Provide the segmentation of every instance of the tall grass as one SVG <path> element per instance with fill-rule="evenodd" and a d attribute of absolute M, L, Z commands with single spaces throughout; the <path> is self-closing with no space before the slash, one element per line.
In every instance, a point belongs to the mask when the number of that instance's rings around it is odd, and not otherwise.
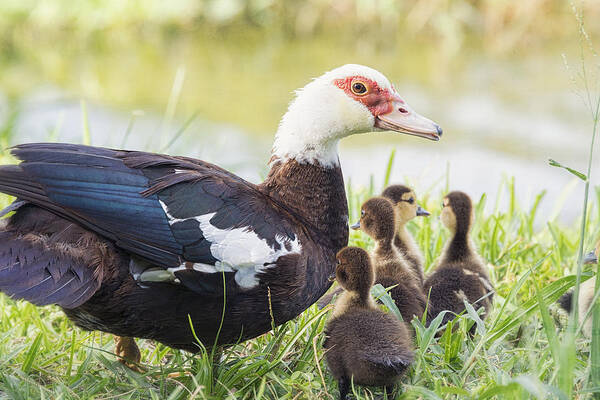
<path fill-rule="evenodd" d="M 583 264 L 584 246 L 586 242 L 588 205 L 590 184 L 592 177 L 592 169 L 596 138 L 600 114 L 600 62 L 597 61 L 598 55 L 588 34 L 584 22 L 583 11 L 573 6 L 573 12 L 576 18 L 579 31 L 581 52 L 578 75 L 571 77 L 574 84 L 581 86 L 579 94 L 590 113 L 591 122 L 589 151 L 586 174 L 579 172 L 572 168 L 564 166 L 550 159 L 550 165 L 564 168 L 584 181 L 583 204 L 577 255 L 576 282 L 573 294 L 573 311 L 570 316 L 567 332 L 558 353 L 558 345 L 555 345 L 555 361 L 560 362 L 559 377 L 560 387 L 567 398 L 571 397 L 573 388 L 572 383 L 576 353 L 575 349 L 577 336 L 582 330 L 578 329 L 579 319 L 579 298 Z M 592 302 L 593 323 L 590 358 L 589 379 L 586 386 L 588 391 L 594 394 L 594 398 L 600 398 L 600 307 L 596 306 L 598 302 Z M 596 295 L 600 287 L 600 282 L 597 281 L 595 289 Z M 596 273 L 600 273 L 600 267 Z M 565 63 L 569 69 L 569 64 Z"/>

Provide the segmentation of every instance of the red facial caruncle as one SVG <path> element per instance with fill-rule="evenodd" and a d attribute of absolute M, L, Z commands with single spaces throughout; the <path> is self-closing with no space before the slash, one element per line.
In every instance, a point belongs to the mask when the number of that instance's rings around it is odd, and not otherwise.
<path fill-rule="evenodd" d="M 439 140 L 443 130 L 436 124 L 430 120 L 421 116 L 415 112 L 402 100 L 393 87 L 389 88 L 383 88 L 378 85 L 376 81 L 357 75 L 332 80 L 334 85 L 345 92 L 347 96 L 363 104 L 371 113 L 374 117 L 374 127 L 382 130 L 398 132 L 426 138 L 432 140 Z"/>
<path fill-rule="evenodd" d="M 380 87 L 375 81 L 361 76 L 353 76 L 342 79 L 338 79 L 334 80 L 334 84 L 345 92 L 349 96 L 365 105 L 371 112 L 375 116 L 384 115 L 393 111 L 393 101 L 404 104 L 404 102 L 395 91 Z"/>

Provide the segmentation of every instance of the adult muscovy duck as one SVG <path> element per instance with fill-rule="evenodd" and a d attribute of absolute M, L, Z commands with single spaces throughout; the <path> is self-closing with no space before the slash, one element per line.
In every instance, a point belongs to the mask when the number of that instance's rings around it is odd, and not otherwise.
<path fill-rule="evenodd" d="M 0 166 L 0 191 L 18 198 L 6 211 L 16 211 L 0 228 L 0 292 L 40 305 L 57 304 L 79 327 L 130 337 L 151 338 L 172 347 L 193 351 L 199 350 L 191 328 L 204 344 L 228 344 L 258 336 L 298 315 L 323 295 L 330 285 L 328 278 L 335 269 L 335 253 L 348 244 L 348 209 L 336 147 L 339 139 L 352 134 L 385 129 L 438 140 L 442 132 L 436 124 L 412 111 L 381 72 L 359 65 L 345 65 L 322 75 L 300 90 L 283 118 L 277 131 L 268 177 L 258 186 L 210 163 L 189 158 L 59 143 L 23 144 L 11 149 L 21 164 Z"/>

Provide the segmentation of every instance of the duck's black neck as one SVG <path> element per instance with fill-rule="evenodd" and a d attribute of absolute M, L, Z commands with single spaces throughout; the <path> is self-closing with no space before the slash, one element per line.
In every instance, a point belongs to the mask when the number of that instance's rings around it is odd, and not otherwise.
<path fill-rule="evenodd" d="M 348 215 L 347 202 L 342 172 L 339 165 L 328 167 L 315 163 L 302 163 L 292 159 L 286 160 L 275 160 L 266 179 L 260 186 L 266 193 L 304 222 L 322 238 L 329 240 L 336 251 L 347 245 L 348 239 Z"/>

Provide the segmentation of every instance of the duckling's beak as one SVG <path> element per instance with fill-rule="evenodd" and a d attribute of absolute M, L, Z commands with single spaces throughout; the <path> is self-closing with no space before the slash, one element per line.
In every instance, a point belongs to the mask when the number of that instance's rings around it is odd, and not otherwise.
<path fill-rule="evenodd" d="M 417 216 L 427 216 L 431 215 L 430 212 L 427 211 L 420 206 L 418 206 L 416 213 Z"/>
<path fill-rule="evenodd" d="M 392 102 L 392 111 L 388 113 L 375 116 L 375 127 L 385 130 L 408 134 L 436 141 L 439 140 L 443 132 L 440 126 L 428 119 L 420 115 L 413 110 L 397 95 L 395 95 Z"/>
<path fill-rule="evenodd" d="M 335 273 L 333 273 L 328 277 L 328 281 L 330 282 L 334 282 L 336 280 L 336 276 Z"/>
<path fill-rule="evenodd" d="M 594 251 L 592 251 L 590 252 L 584 256 L 583 261 L 584 264 L 594 264 L 598 263 L 598 259 Z"/>
<path fill-rule="evenodd" d="M 360 229 L 361 225 L 360 227 L 360 220 L 355 223 L 355 224 L 350 226 L 353 230 L 357 230 Z"/>

